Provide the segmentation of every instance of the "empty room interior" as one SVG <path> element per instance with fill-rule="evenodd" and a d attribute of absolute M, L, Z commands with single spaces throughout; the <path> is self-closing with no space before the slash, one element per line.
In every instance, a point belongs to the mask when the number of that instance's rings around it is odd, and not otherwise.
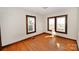
<path fill-rule="evenodd" d="M 0 51 L 78 51 L 79 49 L 79 8 L 77 7 L 0 7 Z"/>

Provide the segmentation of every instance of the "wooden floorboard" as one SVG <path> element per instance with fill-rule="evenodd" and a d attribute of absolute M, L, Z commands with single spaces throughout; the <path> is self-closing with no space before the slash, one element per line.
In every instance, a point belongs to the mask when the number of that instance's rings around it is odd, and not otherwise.
<path fill-rule="evenodd" d="M 3 48 L 2 51 L 77 51 L 77 44 L 75 40 L 70 40 L 67 38 L 57 37 L 53 37 L 52 39 L 51 35 L 44 33 L 43 34 L 36 36 L 32 38 L 29 38 L 23 41 L 15 43 L 16 44 L 12 44 Z"/>

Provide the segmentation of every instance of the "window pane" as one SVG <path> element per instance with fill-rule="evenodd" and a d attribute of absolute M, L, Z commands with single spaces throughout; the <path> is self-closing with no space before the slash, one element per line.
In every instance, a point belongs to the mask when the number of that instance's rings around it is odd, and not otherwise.
<path fill-rule="evenodd" d="M 65 32 L 65 17 L 58 17 L 57 20 L 57 31 L 64 32 Z"/>
<path fill-rule="evenodd" d="M 27 34 L 35 33 L 36 31 L 36 16 L 34 16 L 26 15 L 26 30 Z"/>
<path fill-rule="evenodd" d="M 28 32 L 30 32 L 34 31 L 34 25 L 35 21 L 34 23 L 34 18 L 30 17 L 28 17 Z"/>
<path fill-rule="evenodd" d="M 49 21 L 49 30 L 54 30 L 55 28 L 55 18 L 50 18 Z"/>

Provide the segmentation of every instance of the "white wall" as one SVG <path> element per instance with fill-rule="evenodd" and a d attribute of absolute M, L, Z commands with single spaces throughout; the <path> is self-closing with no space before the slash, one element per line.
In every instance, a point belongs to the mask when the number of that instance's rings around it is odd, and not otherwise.
<path fill-rule="evenodd" d="M 57 35 L 69 38 L 77 40 L 77 8 L 69 8 L 65 10 L 64 10 L 61 12 L 62 11 L 58 12 L 57 12 L 47 15 L 45 20 L 46 22 L 46 32 L 50 33 L 52 32 L 47 31 L 47 19 L 46 21 L 47 17 L 56 16 L 67 14 L 68 16 L 68 34 L 65 34 L 57 33 Z"/>
<path fill-rule="evenodd" d="M 26 10 L 22 8 L 13 8 L 9 7 L 11 8 L 0 8 L 0 11 L 2 9 L 1 13 L 0 14 L 1 18 L 0 16 L 1 27 L 1 31 L 2 41 L 2 46 L 4 46 L 12 43 L 15 42 L 19 41 L 25 38 L 27 38 L 33 36 L 37 34 L 39 34 L 43 32 L 48 32 L 49 33 L 51 32 L 47 31 L 47 17 L 56 16 L 61 15 L 68 14 L 68 34 L 66 35 L 67 34 L 63 34 L 57 33 L 57 35 L 58 35 L 73 39 L 77 40 L 78 36 L 76 35 L 78 34 L 77 27 L 77 8 L 70 8 L 61 12 L 55 12 L 51 14 L 45 16 L 32 12 Z M 31 15 L 36 16 L 36 33 L 30 34 L 27 35 L 26 32 L 26 19 L 25 15 Z"/>
<path fill-rule="evenodd" d="M 78 42 L 78 49 L 79 47 L 79 7 L 77 10 L 77 27 L 78 31 L 77 29 L 78 33 L 77 31 L 78 37 L 77 44 Z"/>
<path fill-rule="evenodd" d="M 25 38 L 27 38 L 34 35 L 41 33 L 44 31 L 43 28 L 43 23 L 45 23 L 41 20 L 43 20 L 43 16 L 38 14 L 32 13 L 34 12 L 26 11 L 25 9 L 19 8 L 13 8 L 9 7 L 11 8 L 2 8 L 2 11 L 4 12 L 1 13 L 2 17 L 1 28 L 2 32 L 1 30 L 2 40 L 2 46 L 4 46 L 12 43 L 15 42 L 19 41 Z M 30 34 L 27 35 L 26 32 L 26 19 L 25 15 L 31 15 L 36 16 L 36 27 L 37 25 L 36 29 L 36 33 Z"/>

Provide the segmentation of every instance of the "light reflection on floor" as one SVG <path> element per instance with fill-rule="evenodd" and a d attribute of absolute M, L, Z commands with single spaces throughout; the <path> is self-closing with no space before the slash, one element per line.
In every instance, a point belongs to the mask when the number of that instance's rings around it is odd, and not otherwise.
<path fill-rule="evenodd" d="M 64 50 L 67 49 L 68 46 L 68 49 L 71 49 L 71 50 L 78 50 L 72 47 L 74 47 L 76 46 L 76 44 L 70 44 L 69 42 L 68 44 L 65 44 L 65 41 L 64 40 L 58 39 L 56 37 L 52 37 L 52 36 L 46 36 L 45 38 L 51 37 L 52 39 L 50 39 L 49 44 L 52 45 L 52 47 L 54 47 L 57 48 L 57 50 L 63 51 Z M 58 42 L 60 40 L 61 42 Z M 65 39 L 66 40 L 66 39 Z M 65 44 L 65 45 L 64 45 Z"/>

